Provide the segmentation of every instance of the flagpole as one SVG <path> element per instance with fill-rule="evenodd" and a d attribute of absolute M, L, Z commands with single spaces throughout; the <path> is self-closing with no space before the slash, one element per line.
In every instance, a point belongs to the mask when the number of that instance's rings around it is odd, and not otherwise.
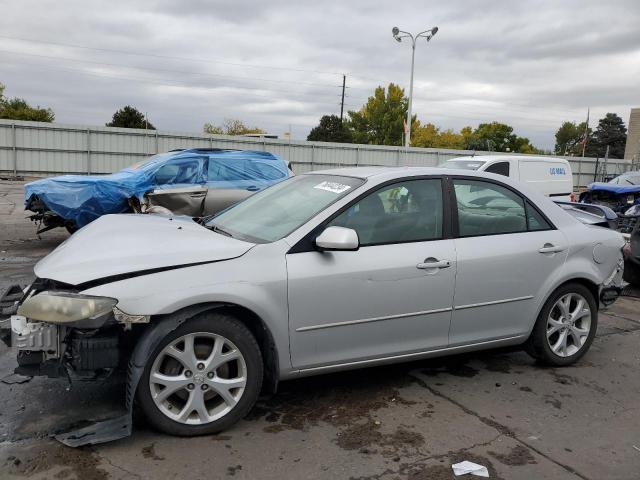
<path fill-rule="evenodd" d="M 582 157 L 583 159 L 585 156 L 585 151 L 588 137 L 589 119 L 590 108 L 588 108 L 587 118 L 586 120 L 584 136 L 583 140 Z"/>

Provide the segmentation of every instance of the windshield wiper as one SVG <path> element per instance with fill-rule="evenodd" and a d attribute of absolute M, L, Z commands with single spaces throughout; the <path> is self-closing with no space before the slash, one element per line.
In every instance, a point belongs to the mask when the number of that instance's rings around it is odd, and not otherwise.
<path fill-rule="evenodd" d="M 225 230 L 219 226 L 215 224 L 212 224 L 210 227 L 214 232 L 219 233 L 226 236 L 233 238 L 234 237 L 233 234 L 228 231 Z"/>

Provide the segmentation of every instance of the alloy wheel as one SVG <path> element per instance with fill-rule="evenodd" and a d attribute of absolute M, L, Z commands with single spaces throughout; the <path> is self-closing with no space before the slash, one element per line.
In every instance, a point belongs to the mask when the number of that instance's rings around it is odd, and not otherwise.
<path fill-rule="evenodd" d="M 163 414 L 176 422 L 192 425 L 202 425 L 220 419 L 232 410 L 243 395 L 247 381 L 247 368 L 245 360 L 239 349 L 229 340 L 223 336 L 207 332 L 195 332 L 177 338 L 164 347 L 154 360 L 149 376 L 149 386 L 154 403 Z"/>
<path fill-rule="evenodd" d="M 591 327 L 591 310 L 587 301 L 583 296 L 577 293 L 569 293 L 562 296 L 556 301 L 549 314 L 546 327 L 546 335 L 547 341 L 553 353 L 561 357 L 569 357 L 577 353 L 582 347 L 588 339 Z"/>

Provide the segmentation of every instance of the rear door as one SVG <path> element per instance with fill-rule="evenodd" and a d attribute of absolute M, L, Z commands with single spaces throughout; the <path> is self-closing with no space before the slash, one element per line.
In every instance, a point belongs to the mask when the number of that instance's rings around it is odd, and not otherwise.
<path fill-rule="evenodd" d="M 149 207 L 158 206 L 166 208 L 175 214 L 195 216 L 201 216 L 207 192 L 204 173 L 205 157 L 190 156 L 182 158 L 174 158 L 163 165 L 155 172 L 153 180 L 154 189 L 145 195 Z"/>
<path fill-rule="evenodd" d="M 567 256 L 567 242 L 563 234 L 558 230 L 525 198 L 515 191 L 497 182 L 475 178 L 453 178 L 453 185 L 455 194 L 454 211 L 457 215 L 454 224 L 458 231 L 458 237 L 455 241 L 458 263 L 453 313 L 449 339 L 452 346 L 520 336 L 527 333 L 535 320 L 537 308 L 548 285 L 559 275 Z"/>

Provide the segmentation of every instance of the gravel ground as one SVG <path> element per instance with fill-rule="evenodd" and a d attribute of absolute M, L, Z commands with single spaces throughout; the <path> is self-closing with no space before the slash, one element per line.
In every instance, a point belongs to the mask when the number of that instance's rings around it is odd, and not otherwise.
<path fill-rule="evenodd" d="M 250 415 L 229 431 L 219 435 L 189 439 L 170 437 L 152 431 L 142 419 L 137 419 L 134 434 L 128 439 L 91 448 L 69 449 L 50 439 L 51 434 L 83 421 L 102 418 L 121 403 L 122 387 L 117 379 L 69 385 L 66 381 L 35 378 L 23 384 L 0 384 L 0 478 L 115 479 L 218 478 L 251 479 L 452 479 L 451 464 L 466 459 L 487 466 L 493 479 L 640 479 L 640 348 L 640 301 L 625 297 L 600 314 L 598 335 L 589 353 L 575 366 L 559 369 L 541 367 L 521 352 L 501 350 L 316 377 L 283 383 L 277 395 L 261 399 Z M 44 233 L 39 240 L 21 208 L 22 183 L 0 182 L 0 288 L 12 282 L 29 282 L 34 263 L 68 236 L 64 231 Z M 3 345 L 0 349 L 0 378 L 12 372 L 16 356 Z"/>

